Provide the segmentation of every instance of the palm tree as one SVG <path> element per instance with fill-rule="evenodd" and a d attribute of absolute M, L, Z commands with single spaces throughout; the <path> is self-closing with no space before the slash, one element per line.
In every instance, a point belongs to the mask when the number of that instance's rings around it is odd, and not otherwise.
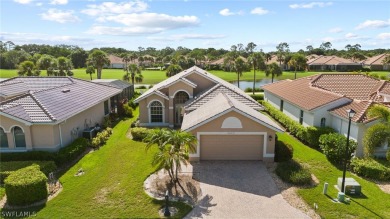
<path fill-rule="evenodd" d="M 143 79 L 143 75 L 139 73 L 137 75 L 136 73 L 135 80 L 137 83 L 142 83 Z"/>
<path fill-rule="evenodd" d="M 89 65 L 88 67 L 87 65 L 86 72 L 88 74 L 90 74 L 90 78 L 92 81 L 92 74 L 96 73 L 95 72 L 95 68 L 94 67 Z"/>
<path fill-rule="evenodd" d="M 171 64 L 167 69 L 166 72 L 166 76 L 169 77 L 170 77 L 177 74 L 178 73 L 182 71 L 182 69 L 179 65 L 175 64 Z"/>
<path fill-rule="evenodd" d="M 236 73 L 237 73 L 237 77 L 238 87 L 240 87 L 240 83 L 239 85 L 240 80 L 240 76 L 242 76 L 243 72 L 246 68 L 245 62 L 242 58 L 238 57 L 235 61 L 233 66 Z"/>
<path fill-rule="evenodd" d="M 39 76 L 40 72 L 41 71 L 37 69 L 32 61 L 24 61 L 18 65 L 18 72 L 17 72 L 19 76 Z"/>
<path fill-rule="evenodd" d="M 260 67 L 261 63 L 264 63 L 264 60 L 261 53 L 258 52 L 258 53 L 255 52 L 250 55 L 248 59 L 249 63 L 253 64 L 252 65 L 254 74 L 253 75 L 253 96 L 255 92 L 256 74 L 256 69 L 258 69 Z"/>
<path fill-rule="evenodd" d="M 128 64 L 131 60 L 130 55 L 126 53 L 123 53 L 119 56 L 123 59 L 122 60 L 125 64 L 124 69 L 126 72 L 127 74 L 128 72 Z"/>
<path fill-rule="evenodd" d="M 270 75 L 272 75 L 272 82 L 271 80 L 272 84 L 275 76 L 277 76 L 275 77 L 282 75 L 282 71 L 278 64 L 274 62 L 268 65 L 267 66 L 265 73 L 267 77 Z"/>
<path fill-rule="evenodd" d="M 133 85 L 134 83 L 134 82 L 136 74 L 141 74 L 141 69 L 138 65 L 134 64 L 130 64 L 128 67 L 128 72 L 123 77 L 124 80 L 129 81 L 130 77 Z M 129 74 L 130 71 L 130 76 Z"/>
<path fill-rule="evenodd" d="M 89 54 L 88 59 L 87 61 L 88 65 L 92 65 L 96 70 L 97 68 L 97 78 L 100 79 L 101 79 L 102 69 L 104 65 L 109 65 L 110 63 L 110 61 L 106 53 L 100 50 L 96 49 L 97 50 L 93 50 L 93 52 Z"/>
<path fill-rule="evenodd" d="M 367 114 L 368 118 L 376 118 L 380 121 L 368 128 L 365 134 L 363 139 L 364 151 L 366 156 L 372 156 L 375 151 L 375 148 L 379 146 L 385 142 L 388 142 L 390 138 L 390 110 L 386 107 L 382 105 L 374 105 L 369 109 Z"/>

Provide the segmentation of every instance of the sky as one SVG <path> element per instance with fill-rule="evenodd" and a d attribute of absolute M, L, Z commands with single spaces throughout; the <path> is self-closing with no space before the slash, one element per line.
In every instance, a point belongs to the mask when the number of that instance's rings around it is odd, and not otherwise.
<path fill-rule="evenodd" d="M 76 45 L 88 50 L 97 47 L 115 47 L 136 50 L 140 47 L 152 47 L 160 49 L 168 46 L 174 48 L 181 46 L 189 48 L 221 48 L 228 49 L 232 46 L 241 43 L 246 46 L 249 42 L 254 42 L 257 46 L 256 50 L 275 51 L 275 47 L 281 42 L 288 42 L 291 51 L 305 50 L 307 45 L 311 45 L 316 48 L 323 42 L 332 42 L 332 48 L 342 49 L 348 44 L 360 44 L 362 49 L 390 48 L 390 0 L 374 1 L 336 1 L 294 1 L 276 0 L 272 1 L 252 0 L 153 0 L 143 1 L 139 0 L 121 1 L 87 0 L 0 0 L 0 41 L 11 41 L 18 45 L 25 44 L 44 44 L 55 45 L 59 44 Z"/>

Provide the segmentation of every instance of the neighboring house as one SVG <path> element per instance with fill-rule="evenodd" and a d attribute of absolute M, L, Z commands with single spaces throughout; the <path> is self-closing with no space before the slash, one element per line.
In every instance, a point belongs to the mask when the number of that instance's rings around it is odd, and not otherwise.
<path fill-rule="evenodd" d="M 69 77 L 16 77 L 0 82 L 0 124 L 1 152 L 17 152 L 35 150 L 40 150 L 55 151 L 69 144 L 75 139 L 81 136 L 84 130 L 90 130 L 98 124 L 102 124 L 104 117 L 110 113 L 110 98 L 121 94 L 122 90 L 114 87 L 95 83 L 90 81 L 86 81 Z"/>
<path fill-rule="evenodd" d="M 374 71 L 390 70 L 390 64 L 384 64 L 383 61 L 389 54 L 384 53 L 384 54 L 377 55 L 367 59 L 362 62 L 363 66 L 363 67 L 367 67 Z"/>
<path fill-rule="evenodd" d="M 105 68 L 122 69 L 126 68 L 125 67 L 125 62 L 123 62 L 122 58 L 111 54 L 109 55 L 108 56 L 108 57 L 110 61 L 110 65 L 107 65 L 103 67 Z"/>
<path fill-rule="evenodd" d="M 255 160 L 274 161 L 275 133 L 283 131 L 276 123 L 260 112 L 263 107 L 239 88 L 197 67 L 192 67 L 157 84 L 134 101 L 140 104 L 140 125 L 148 127 L 178 127 L 195 135 L 198 140 L 196 153 L 190 155 L 191 160 Z"/>
<path fill-rule="evenodd" d="M 311 59 L 307 62 L 308 67 L 309 71 L 353 71 L 360 70 L 363 68 L 362 67 L 361 63 L 358 63 L 351 60 L 335 56 L 318 56 L 317 58 Z"/>
<path fill-rule="evenodd" d="M 283 71 L 288 70 L 289 70 L 289 67 L 286 63 L 285 65 L 283 60 L 281 61 L 280 62 L 277 56 L 278 55 L 272 55 L 270 59 L 266 60 L 265 64 L 269 65 L 269 64 L 273 63 L 277 63 L 279 66 Z"/>
<path fill-rule="evenodd" d="M 293 119 L 305 126 L 331 127 L 341 134 L 347 136 L 348 123 L 347 110 L 352 109 L 358 113 L 352 118 L 351 133 L 350 131 L 351 138 L 358 142 L 358 147 L 356 153 L 357 156 L 363 156 L 363 139 L 366 129 L 376 122 L 375 120 L 369 120 L 366 115 L 368 108 L 376 103 L 388 103 L 390 100 L 390 82 L 380 80 L 361 74 L 318 74 L 320 75 L 311 76 L 294 80 L 285 80 L 263 86 L 265 100 Z M 376 155 L 383 156 L 388 147 L 385 145 L 377 148 Z"/>
<path fill-rule="evenodd" d="M 91 81 L 99 84 L 106 85 L 117 88 L 122 90 L 123 91 L 119 94 L 113 97 L 112 96 L 110 100 L 111 104 L 111 107 L 114 108 L 117 104 L 120 101 L 124 99 L 130 100 L 134 95 L 134 85 L 126 82 L 122 80 L 116 79 L 95 79 Z"/>

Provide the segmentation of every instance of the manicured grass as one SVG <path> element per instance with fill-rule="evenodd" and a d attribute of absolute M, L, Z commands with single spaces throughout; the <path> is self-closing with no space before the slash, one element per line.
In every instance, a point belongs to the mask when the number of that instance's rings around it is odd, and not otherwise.
<path fill-rule="evenodd" d="M 113 130 L 113 134 L 104 146 L 98 150 L 88 154 L 84 157 L 64 174 L 60 179 L 63 186 L 63 190 L 58 196 L 41 207 L 27 209 L 31 211 L 37 211 L 37 218 L 155 218 L 159 217 L 158 210 L 164 206 L 164 202 L 155 200 L 146 195 L 143 189 L 143 182 L 148 176 L 156 170 L 151 164 L 154 150 L 151 150 L 146 153 L 144 143 L 132 141 L 126 137 L 127 130 L 134 119 L 129 119 L 119 122 Z M 187 214 L 192 208 L 184 203 L 173 203 L 179 210 L 177 217 L 181 218 Z M 76 177 L 74 175 L 81 167 L 85 171 L 84 175 Z M 134 118 L 138 117 L 138 111 L 136 109 Z"/>
<path fill-rule="evenodd" d="M 352 177 L 359 182 L 362 187 L 363 196 L 351 197 L 351 204 L 337 203 L 333 203 L 330 198 L 336 198 L 338 192 L 334 186 L 337 182 L 337 178 L 342 176 L 342 171 L 333 166 L 326 158 L 323 154 L 303 144 L 293 137 L 286 133 L 278 134 L 278 140 L 290 143 L 294 149 L 294 159 L 306 164 L 311 172 L 319 179 L 320 183 L 316 187 L 298 190 L 298 194 L 307 202 L 309 206 L 313 206 L 314 202 L 318 204 L 318 214 L 323 218 L 390 218 L 390 194 L 385 193 L 374 183 L 347 172 L 347 177 Z M 322 194 L 323 186 L 325 182 L 329 182 L 328 192 L 328 196 Z"/>
<path fill-rule="evenodd" d="M 144 77 L 143 84 L 155 84 L 162 81 L 166 79 L 165 71 L 159 71 L 144 70 L 142 73 Z M 107 79 L 122 79 L 124 72 L 122 69 L 103 69 L 102 74 L 102 78 Z M 227 81 L 237 81 L 237 74 L 234 72 L 228 72 L 212 70 L 211 73 Z M 85 69 L 73 69 L 74 77 L 79 78 L 86 80 L 90 80 L 90 75 L 85 73 Z M 0 78 L 8 78 L 17 76 L 16 70 L 10 70 L 0 69 Z M 294 79 L 295 75 L 294 72 L 283 72 L 282 76 L 274 78 L 278 80 L 289 79 Z M 253 81 L 253 71 L 251 72 L 244 72 L 240 79 L 241 80 L 246 80 Z M 299 78 L 326 72 L 298 72 L 296 76 Z M 271 77 L 266 77 L 264 71 L 256 71 L 256 79 L 259 80 L 266 78 L 271 79 Z M 380 75 L 388 76 L 389 72 L 382 71 L 380 72 L 371 72 Z M 46 75 L 46 71 L 42 70 L 41 73 L 42 77 Z M 96 79 L 96 74 L 92 74 L 93 79 Z M 327 72 L 330 73 L 341 73 L 339 72 Z"/>

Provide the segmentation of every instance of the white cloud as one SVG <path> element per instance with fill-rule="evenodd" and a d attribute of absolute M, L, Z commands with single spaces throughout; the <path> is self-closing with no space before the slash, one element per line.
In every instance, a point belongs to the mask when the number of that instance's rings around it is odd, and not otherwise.
<path fill-rule="evenodd" d="M 367 20 L 364 22 L 359 24 L 355 29 L 360 30 L 360 29 L 371 28 L 381 28 L 390 27 L 390 19 L 386 20 L 388 21 L 384 20 Z"/>
<path fill-rule="evenodd" d="M 223 9 L 219 12 L 220 15 L 225 16 L 230 16 L 236 14 L 232 12 L 227 8 Z"/>
<path fill-rule="evenodd" d="M 353 33 L 347 33 L 345 36 L 346 39 L 354 39 L 358 38 L 358 35 Z"/>
<path fill-rule="evenodd" d="M 289 5 L 290 8 L 294 9 L 298 9 L 302 8 L 304 9 L 308 9 L 316 7 L 324 7 L 333 5 L 333 2 L 311 2 L 309 3 L 293 4 Z"/>
<path fill-rule="evenodd" d="M 51 0 L 50 3 L 50 4 L 55 5 L 66 5 L 68 2 L 68 0 Z"/>
<path fill-rule="evenodd" d="M 343 32 L 343 29 L 342 29 L 338 27 L 330 29 L 327 31 L 330 33 L 339 33 Z"/>
<path fill-rule="evenodd" d="M 156 27 L 157 28 L 137 27 L 121 27 L 101 26 L 94 26 L 89 29 L 86 33 L 94 35 L 106 35 L 123 36 L 136 35 L 149 34 L 153 34 L 158 33 L 164 31 L 164 30 L 165 29 Z"/>
<path fill-rule="evenodd" d="M 35 4 L 37 7 L 38 5 L 38 7 L 43 5 L 43 3 L 41 2 L 39 2 Z"/>
<path fill-rule="evenodd" d="M 14 2 L 21 4 L 28 4 L 34 1 L 35 0 L 14 0 Z"/>
<path fill-rule="evenodd" d="M 82 13 L 92 16 L 100 16 L 108 14 L 119 14 L 128 13 L 141 12 L 145 11 L 148 7 L 148 4 L 144 2 L 140 1 L 130 1 L 128 2 L 122 2 L 118 3 L 112 2 L 104 2 L 100 4 L 87 5 L 87 9 L 81 10 Z"/>
<path fill-rule="evenodd" d="M 133 13 L 131 14 L 121 14 L 109 16 L 103 16 L 98 18 L 98 21 L 105 22 L 109 21 L 123 24 L 132 28 L 149 28 L 159 30 L 159 29 L 164 30 L 181 28 L 191 26 L 195 26 L 199 24 L 199 19 L 195 16 L 172 16 L 164 14 L 150 13 Z"/>
<path fill-rule="evenodd" d="M 257 7 L 251 10 L 251 14 L 262 15 L 268 14 L 269 12 L 268 10 L 264 9 L 261 7 Z"/>
<path fill-rule="evenodd" d="M 191 40 L 201 40 L 208 39 L 208 40 L 224 38 L 226 37 L 225 35 L 211 34 L 179 34 L 175 35 L 160 37 L 149 37 L 147 38 L 152 40 L 167 41 L 174 41 Z"/>
<path fill-rule="evenodd" d="M 390 33 L 382 33 L 378 35 L 377 38 L 378 38 L 382 40 L 390 40 Z"/>
<path fill-rule="evenodd" d="M 72 10 L 64 10 L 64 11 L 52 8 L 53 9 L 50 9 L 45 13 L 40 14 L 42 19 L 45 20 L 53 21 L 61 23 L 76 22 L 81 20 L 77 17 L 77 16 L 73 14 L 75 12 Z"/>

